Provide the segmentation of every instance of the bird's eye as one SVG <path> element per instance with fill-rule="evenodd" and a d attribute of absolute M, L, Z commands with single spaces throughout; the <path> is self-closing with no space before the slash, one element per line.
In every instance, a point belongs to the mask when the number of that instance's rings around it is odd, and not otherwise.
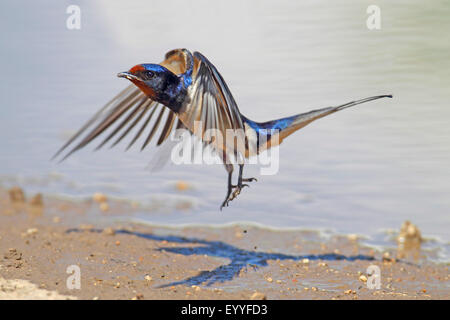
<path fill-rule="evenodd" d="M 155 75 L 156 74 L 152 71 L 148 70 L 145 72 L 146 77 L 149 79 L 154 77 Z"/>

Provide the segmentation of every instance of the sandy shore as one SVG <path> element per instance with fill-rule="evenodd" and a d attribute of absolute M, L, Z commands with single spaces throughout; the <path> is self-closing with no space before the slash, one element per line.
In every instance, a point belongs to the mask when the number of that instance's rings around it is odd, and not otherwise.
<path fill-rule="evenodd" d="M 272 231 L 252 226 L 239 225 L 221 228 L 192 227 L 186 228 L 167 228 L 130 223 L 94 223 L 85 218 L 88 210 L 101 210 L 101 205 L 93 200 L 78 202 L 36 197 L 29 201 L 19 194 L 10 194 L 5 190 L 0 190 L 0 299 L 373 299 L 450 299 L 449 265 L 433 263 L 424 259 L 417 261 L 396 259 L 396 252 L 385 253 L 363 246 L 357 236 L 336 235 L 326 239 L 314 231 Z M 374 283 L 366 268 L 374 265 L 380 268 L 381 289 L 368 289 L 368 283 Z M 66 273 L 69 266 L 80 267 L 80 289 L 67 287 L 67 279 L 76 275 Z M 125 206 L 109 202 L 107 210 L 128 210 Z"/>

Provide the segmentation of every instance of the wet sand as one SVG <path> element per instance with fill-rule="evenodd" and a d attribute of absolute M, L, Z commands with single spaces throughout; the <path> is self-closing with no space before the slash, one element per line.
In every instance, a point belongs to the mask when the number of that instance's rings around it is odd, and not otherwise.
<path fill-rule="evenodd" d="M 253 226 L 236 225 L 222 228 L 201 227 L 171 228 L 113 221 L 114 213 L 133 209 L 133 205 L 108 201 L 107 208 L 99 195 L 95 200 L 76 201 L 39 196 L 27 199 L 17 191 L 10 193 L 0 188 L 0 299 L 450 299 L 450 286 L 448 264 L 431 262 L 422 256 L 418 259 L 397 258 L 398 252 L 382 252 L 362 245 L 359 237 L 352 235 L 333 235 L 327 238 L 316 231 L 273 231 Z M 67 289 L 67 268 L 73 265 L 79 266 L 81 289 Z M 381 289 L 369 289 L 367 283 L 372 281 L 366 269 L 372 265 L 379 266 L 381 273 Z M 86 217 L 90 211 L 97 211 L 107 218 L 95 223 Z"/>

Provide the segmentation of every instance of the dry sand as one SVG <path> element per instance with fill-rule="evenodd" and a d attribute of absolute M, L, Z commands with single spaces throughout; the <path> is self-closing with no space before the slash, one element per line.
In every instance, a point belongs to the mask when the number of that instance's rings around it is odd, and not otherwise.
<path fill-rule="evenodd" d="M 388 256 L 362 245 L 356 236 L 335 236 L 325 239 L 316 231 L 272 231 L 255 227 L 238 225 L 224 228 L 166 228 L 129 223 L 92 224 L 87 218 L 86 211 L 93 210 L 108 212 L 133 210 L 122 204 L 108 203 L 97 194 L 94 200 L 78 202 L 36 196 L 28 202 L 18 189 L 9 193 L 0 189 L 0 299 L 264 299 L 450 299 L 448 264 L 434 264 L 422 258 L 415 261 L 395 259 L 396 251 Z M 371 278 L 366 272 L 370 265 L 379 266 L 381 273 L 381 289 L 369 289 L 366 282 Z M 67 268 L 73 265 L 80 267 L 80 289 L 68 289 L 67 282 L 68 277 Z"/>

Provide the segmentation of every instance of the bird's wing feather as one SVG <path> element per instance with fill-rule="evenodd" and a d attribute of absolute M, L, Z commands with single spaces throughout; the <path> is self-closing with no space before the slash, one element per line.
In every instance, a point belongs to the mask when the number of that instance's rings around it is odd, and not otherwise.
<path fill-rule="evenodd" d="M 220 74 L 211 62 L 199 52 L 194 52 L 194 65 L 193 80 L 189 92 L 190 101 L 183 106 L 178 116 L 185 126 L 194 134 L 201 139 L 205 139 L 205 131 L 209 129 L 217 130 L 226 141 L 226 130 L 230 129 L 236 132 L 240 129 L 243 134 L 244 126 L 236 103 L 228 87 Z M 229 142 L 216 140 L 208 142 L 215 142 L 215 148 L 235 153 L 235 148 L 231 145 L 235 142 L 227 141 Z M 201 121 L 197 127 L 195 121 Z"/>
<path fill-rule="evenodd" d="M 138 128 L 134 136 L 127 146 L 127 151 L 144 133 L 146 128 L 150 127 L 140 150 L 145 148 L 159 131 L 159 137 L 155 145 L 161 145 L 171 134 L 176 129 L 187 129 L 203 141 L 205 130 L 212 129 L 219 131 L 225 141 L 226 129 L 243 129 L 243 123 L 236 103 L 228 87 L 217 69 L 200 52 L 194 52 L 194 68 L 192 76 L 192 83 L 189 90 L 189 101 L 182 108 L 178 115 L 160 103 L 151 100 L 133 85 L 128 86 L 99 111 L 65 144 L 58 150 L 54 157 L 58 156 L 63 151 L 72 144 L 74 145 L 62 159 L 62 161 L 76 151 L 84 147 L 103 133 L 109 131 L 108 135 L 104 139 L 95 149 L 99 149 L 115 137 L 112 148 L 129 135 L 133 128 Z M 176 74 L 186 73 L 186 50 L 176 49 L 167 53 L 164 61 L 160 64 Z M 212 140 L 215 144 L 213 148 L 235 153 L 235 148 L 226 145 L 220 140 Z M 195 121 L 201 121 L 201 125 L 196 133 L 194 127 Z M 206 144 L 212 141 L 205 141 Z"/>
<path fill-rule="evenodd" d="M 101 109 L 70 138 L 57 152 L 53 158 L 55 158 L 71 145 L 78 141 L 62 159 L 61 161 L 65 159 L 76 151 L 84 147 L 110 128 L 112 130 L 97 147 L 96 150 L 101 148 L 114 137 L 118 136 L 111 146 L 112 147 L 116 145 L 135 128 L 139 128 L 131 141 L 127 146 L 127 150 L 141 137 L 147 127 L 152 126 L 146 137 L 141 149 L 146 147 L 159 129 L 160 133 L 156 145 L 161 145 L 170 135 L 176 129 L 184 128 L 184 126 L 177 118 L 174 112 L 144 95 L 135 85 L 131 84 L 118 94 Z M 165 60 L 160 64 L 176 74 L 184 73 L 186 66 L 182 50 L 172 50 L 166 54 Z"/>

